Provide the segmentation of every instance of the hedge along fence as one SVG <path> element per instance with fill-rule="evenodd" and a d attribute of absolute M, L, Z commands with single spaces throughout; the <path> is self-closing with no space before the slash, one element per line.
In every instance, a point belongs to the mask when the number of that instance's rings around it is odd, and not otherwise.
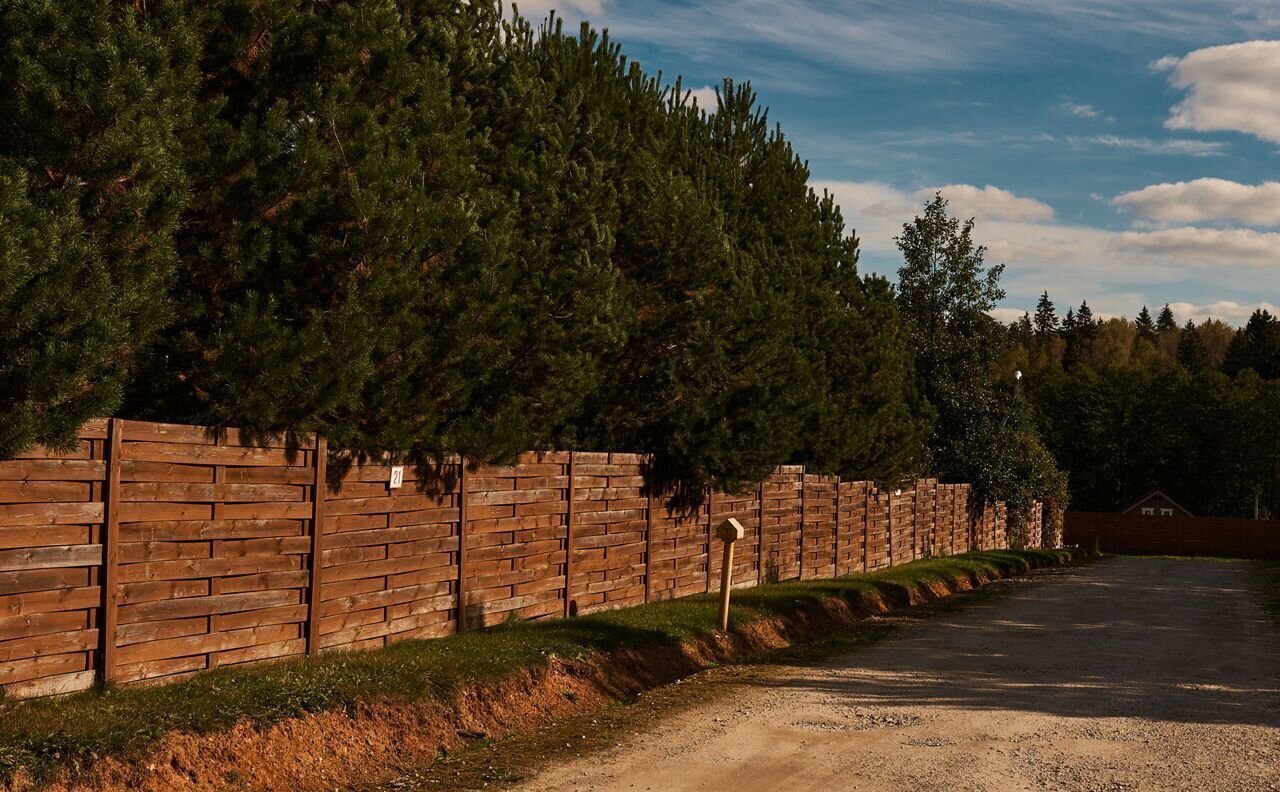
<path fill-rule="evenodd" d="M 873 570 L 923 557 L 1007 546 L 1004 505 L 974 507 L 967 486 L 920 480 L 911 488 L 889 493 L 871 483 L 807 474 L 802 466 L 785 466 L 745 494 L 710 493 L 697 511 L 677 512 L 645 488 L 646 457 L 632 453 L 524 453 L 515 465 L 470 467 L 453 458 L 427 482 L 405 467 L 403 487 L 391 488 L 388 464 L 357 464 L 331 470 L 324 437 L 261 444 L 232 430 L 111 419 L 86 425 L 78 449 L 64 454 L 39 449 L 0 464 L 0 683 L 8 696 L 26 697 L 81 690 L 100 680 L 122 683 L 176 679 L 209 668 L 329 650 L 374 648 L 402 639 L 434 637 L 518 619 L 564 616 L 707 592 L 718 585 L 720 555 L 712 545 L 713 528 L 733 516 L 747 528 L 731 577 L 736 587 Z"/>

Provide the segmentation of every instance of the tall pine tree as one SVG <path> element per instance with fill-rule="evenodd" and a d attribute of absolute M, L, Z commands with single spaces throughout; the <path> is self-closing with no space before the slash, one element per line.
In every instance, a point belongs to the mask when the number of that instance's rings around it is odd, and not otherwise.
<path fill-rule="evenodd" d="M 38 442 L 61 448 L 71 444 L 84 420 L 115 413 L 129 375 L 170 313 L 166 292 L 176 265 L 173 234 L 186 198 L 188 184 L 177 143 L 178 131 L 187 124 L 196 80 L 193 37 L 182 4 L 163 1 L 135 5 L 106 0 L 22 0 L 6 4 L 0 16 L 0 186 L 0 349 L 0 459 Z"/>

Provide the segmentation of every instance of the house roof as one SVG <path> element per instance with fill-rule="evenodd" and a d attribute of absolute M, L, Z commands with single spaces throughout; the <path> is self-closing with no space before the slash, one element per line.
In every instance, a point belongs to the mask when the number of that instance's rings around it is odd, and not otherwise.
<path fill-rule="evenodd" d="M 1127 513 L 1138 507 L 1141 504 L 1154 496 L 1158 495 L 1162 497 L 1187 516 L 1194 516 L 1191 512 L 1173 499 L 1161 490 L 1157 489 L 1153 489 L 1131 503 L 1120 511 L 1123 513 Z"/>

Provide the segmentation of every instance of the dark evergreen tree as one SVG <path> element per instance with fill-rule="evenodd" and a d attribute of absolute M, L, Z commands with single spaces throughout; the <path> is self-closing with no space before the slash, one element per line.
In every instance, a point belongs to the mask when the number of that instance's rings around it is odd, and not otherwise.
<path fill-rule="evenodd" d="M 135 5 L 105 0 L 17 0 L 0 10 L 0 189 L 0 401 L 0 459 L 38 442 L 60 448 L 71 444 L 85 419 L 115 413 L 129 374 L 170 312 L 166 295 L 175 263 L 173 232 L 188 191 L 175 132 L 187 123 L 196 78 L 191 31 L 181 5 L 163 1 Z"/>
<path fill-rule="evenodd" d="M 1135 322 L 1135 327 L 1138 338 L 1150 341 L 1154 340 L 1156 331 L 1155 324 L 1148 310 L 1147 306 L 1144 305 L 1139 313 Z"/>
<path fill-rule="evenodd" d="M 1208 368 L 1209 364 L 1208 354 L 1204 344 L 1192 320 L 1188 321 L 1181 331 L 1178 352 L 1178 361 L 1185 368 L 1192 372 L 1198 372 Z"/>
<path fill-rule="evenodd" d="M 1175 317 L 1168 303 L 1166 303 L 1161 310 L 1158 316 L 1155 329 L 1160 334 L 1172 332 L 1176 332 L 1178 328 Z"/>
<path fill-rule="evenodd" d="M 1055 307 L 1045 290 L 1039 299 L 1033 321 L 1035 332 L 1037 336 L 1043 339 L 1058 333 L 1060 329 L 1059 321 L 1055 311 Z"/>

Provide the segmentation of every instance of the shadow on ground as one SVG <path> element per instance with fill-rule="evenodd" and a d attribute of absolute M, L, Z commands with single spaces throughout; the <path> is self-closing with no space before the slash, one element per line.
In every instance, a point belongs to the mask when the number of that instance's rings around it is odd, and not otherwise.
<path fill-rule="evenodd" d="M 1280 726 L 1280 631 L 1259 605 L 1259 595 L 1248 563 L 1119 557 L 1096 564 L 1053 571 L 1059 580 L 1028 587 L 1017 596 L 979 605 L 901 633 L 892 643 L 849 655 L 847 669 L 837 674 L 805 673 L 756 683 L 766 687 L 809 689 L 848 699 L 851 706 L 951 706 L 975 709 L 1023 710 L 1079 718 L 1138 717 L 1175 722 Z"/>

